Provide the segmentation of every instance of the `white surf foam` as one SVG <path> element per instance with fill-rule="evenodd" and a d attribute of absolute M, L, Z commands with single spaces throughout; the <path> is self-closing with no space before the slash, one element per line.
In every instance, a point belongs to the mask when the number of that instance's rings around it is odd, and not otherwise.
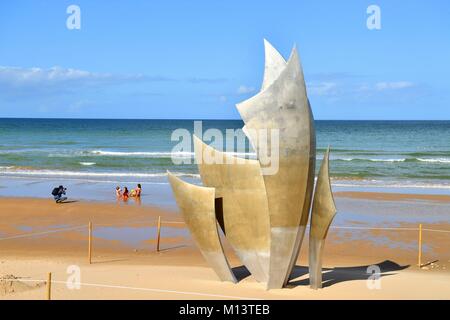
<path fill-rule="evenodd" d="M 379 162 L 402 162 L 406 161 L 406 158 L 392 159 L 374 158 L 335 158 L 330 160 L 334 161 L 332 160 L 350 161 L 362 161 Z"/>
<path fill-rule="evenodd" d="M 157 158 L 159 157 L 164 158 L 177 157 L 182 157 L 191 158 L 195 156 L 194 152 L 187 152 L 182 151 L 172 152 L 148 152 L 140 151 L 132 152 L 112 151 L 96 150 L 85 152 L 85 154 L 100 156 L 115 156 L 122 157 L 131 156 L 131 157 L 135 156 L 152 157 Z M 256 156 L 256 153 L 236 152 L 226 152 L 224 153 L 239 156 Z"/>
<path fill-rule="evenodd" d="M 0 175 L 6 175 L 15 176 L 19 175 L 24 176 L 40 176 L 69 177 L 125 177 L 148 178 L 154 178 L 163 177 L 167 176 L 167 173 L 152 173 L 130 172 L 88 172 L 76 171 L 54 170 L 25 169 L 16 169 L 13 167 L 0 167 Z M 186 173 L 178 172 L 174 172 L 175 175 L 180 176 L 196 178 L 200 178 L 199 174 Z"/>
<path fill-rule="evenodd" d="M 416 189 L 450 189 L 450 185 L 443 183 L 432 183 L 407 181 L 403 182 L 397 181 L 389 181 L 367 180 L 349 182 L 342 180 L 335 180 L 331 183 L 333 187 L 358 188 L 384 188 L 403 189 L 407 188 Z"/>
<path fill-rule="evenodd" d="M 156 157 L 154 158 L 163 157 L 193 157 L 195 153 L 191 152 L 146 152 L 142 151 L 132 152 L 110 151 L 97 150 L 93 150 L 85 153 L 90 155 L 105 156 L 120 156 L 124 157 L 129 156 L 135 156 Z"/>
<path fill-rule="evenodd" d="M 422 162 L 439 163 L 450 163 L 450 159 L 448 158 L 417 158 L 417 160 Z"/>
<path fill-rule="evenodd" d="M 80 165 L 87 166 L 92 166 L 96 164 L 95 162 L 79 162 Z"/>

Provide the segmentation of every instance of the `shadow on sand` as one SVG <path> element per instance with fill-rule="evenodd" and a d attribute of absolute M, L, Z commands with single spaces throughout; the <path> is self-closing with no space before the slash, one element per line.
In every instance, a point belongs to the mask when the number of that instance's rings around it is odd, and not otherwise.
<path fill-rule="evenodd" d="M 356 280 L 367 280 L 373 273 L 367 273 L 367 268 L 372 265 L 363 265 L 361 266 L 343 267 L 327 268 L 323 268 L 323 288 L 325 288 L 341 282 Z M 309 273 L 308 267 L 296 265 L 293 270 L 287 287 L 291 288 L 304 285 L 305 286 L 309 285 L 309 278 L 298 280 L 294 280 Z M 402 266 L 390 260 L 386 260 L 382 262 L 372 264 L 380 267 L 380 277 L 394 275 L 396 270 L 397 271 L 403 270 L 409 267 L 409 265 Z M 239 282 L 252 275 L 245 266 L 233 267 L 232 270 Z"/>
<path fill-rule="evenodd" d="M 159 251 L 160 253 L 163 252 L 171 250 L 179 249 L 184 248 L 189 246 L 187 245 L 177 245 L 175 246 L 167 247 L 163 249 L 160 249 Z"/>
<path fill-rule="evenodd" d="M 92 261 L 92 264 L 100 264 L 109 263 L 120 262 L 129 261 L 129 259 L 108 259 L 110 260 L 106 259 L 106 260 L 97 259 L 94 261 Z"/>
<path fill-rule="evenodd" d="M 58 204 L 66 204 L 78 202 L 78 200 L 66 200 L 62 201 L 56 203 Z"/>
<path fill-rule="evenodd" d="M 323 288 L 325 288 L 341 282 L 356 280 L 366 280 L 374 273 L 367 273 L 369 265 L 363 265 L 361 266 L 343 267 L 327 268 L 323 268 L 322 283 Z M 396 271 L 404 270 L 411 265 L 406 265 L 402 266 L 390 260 L 386 260 L 382 262 L 371 264 L 380 267 L 380 277 L 394 275 Z M 302 276 L 308 274 L 308 267 L 299 266 L 295 266 L 291 276 L 291 279 L 287 287 L 294 287 L 304 285 L 309 285 L 309 278 L 298 280 L 291 280 Z"/>
<path fill-rule="evenodd" d="M 232 268 L 232 272 L 233 272 L 238 282 L 239 282 L 250 276 L 251 274 L 247 268 L 243 265 L 242 266 L 234 267 Z"/>

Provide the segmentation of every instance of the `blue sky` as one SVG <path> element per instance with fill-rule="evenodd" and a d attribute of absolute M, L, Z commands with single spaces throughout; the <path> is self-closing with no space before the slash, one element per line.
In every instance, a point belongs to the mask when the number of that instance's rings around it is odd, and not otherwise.
<path fill-rule="evenodd" d="M 316 119 L 450 119 L 450 1 L 379 1 L 279 1 L 120 1 L 18 1 L 0 2 L 0 117 L 135 118 L 240 119 L 234 104 L 256 94 L 262 82 L 264 59 L 263 38 L 267 39 L 287 58 L 294 43 L 298 46 L 307 83 L 308 93 Z M 81 30 L 69 30 L 66 26 L 67 6 L 77 4 L 81 10 Z M 381 8 L 381 30 L 368 30 L 366 8 L 373 3 Z"/>

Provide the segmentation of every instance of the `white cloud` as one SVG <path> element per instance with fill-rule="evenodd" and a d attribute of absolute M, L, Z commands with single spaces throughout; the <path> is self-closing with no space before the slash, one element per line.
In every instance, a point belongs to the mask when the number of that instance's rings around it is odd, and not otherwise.
<path fill-rule="evenodd" d="M 396 90 L 410 88 L 415 86 L 415 84 L 411 82 L 407 81 L 399 81 L 395 82 L 379 82 L 375 84 L 375 89 L 379 91 L 390 90 Z"/>
<path fill-rule="evenodd" d="M 313 95 L 323 96 L 327 96 L 334 95 L 337 93 L 337 87 L 338 87 L 337 83 L 333 82 L 313 82 L 307 85 L 308 93 L 309 93 Z"/>
<path fill-rule="evenodd" d="M 174 78 L 160 75 L 126 74 L 118 74 L 94 72 L 71 68 L 65 68 L 57 66 L 49 68 L 41 68 L 35 67 L 29 68 L 5 66 L 0 66 L 0 95 L 14 99 L 20 98 L 48 97 L 64 94 L 81 94 L 81 90 L 86 93 L 86 89 L 104 89 L 112 86 L 154 82 L 170 82 L 174 81 L 185 82 L 194 84 L 199 83 L 219 83 L 227 80 L 222 78 Z"/>
<path fill-rule="evenodd" d="M 141 75 L 124 76 L 122 75 L 115 75 L 107 73 L 97 73 L 81 70 L 69 68 L 64 68 L 56 66 L 51 68 L 46 69 L 34 67 L 30 68 L 0 66 L 0 85 L 18 88 L 23 87 L 35 87 L 33 86 L 43 87 L 54 86 L 62 84 L 72 84 L 77 86 L 82 85 L 111 84 L 126 81 L 141 80 L 145 78 Z"/>
<path fill-rule="evenodd" d="M 227 79 L 225 78 L 208 78 L 192 77 L 188 77 L 190 78 L 184 79 L 188 82 L 193 83 L 204 84 L 202 83 L 213 84 L 222 83 L 227 81 Z"/>
<path fill-rule="evenodd" d="M 243 85 L 240 85 L 238 89 L 237 88 L 237 93 L 240 94 L 246 94 L 251 93 L 255 91 L 255 89 L 256 88 Z"/>
<path fill-rule="evenodd" d="M 396 99 L 407 99 L 416 93 L 409 90 L 409 88 L 420 88 L 419 84 L 409 81 L 381 81 L 369 83 L 370 82 L 340 81 L 312 81 L 307 84 L 308 95 L 324 98 L 328 101 L 333 101 L 345 99 L 357 100 L 359 101 L 369 99 L 384 99 L 388 96 L 391 100 Z"/>

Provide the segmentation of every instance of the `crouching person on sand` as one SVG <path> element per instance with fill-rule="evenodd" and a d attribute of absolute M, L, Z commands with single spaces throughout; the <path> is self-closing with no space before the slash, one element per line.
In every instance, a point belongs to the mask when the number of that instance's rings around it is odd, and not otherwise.
<path fill-rule="evenodd" d="M 59 187 L 55 187 L 52 192 L 53 197 L 54 195 L 54 200 L 58 203 L 65 201 L 68 198 L 63 196 L 66 194 L 66 188 L 64 188 L 61 184 Z"/>

